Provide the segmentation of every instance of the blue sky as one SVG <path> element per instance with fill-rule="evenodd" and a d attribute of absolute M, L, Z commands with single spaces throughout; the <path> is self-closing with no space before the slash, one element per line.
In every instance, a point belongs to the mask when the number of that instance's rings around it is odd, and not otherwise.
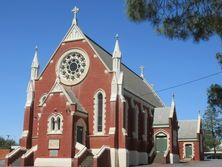
<path fill-rule="evenodd" d="M 123 61 L 126 65 L 139 74 L 141 65 L 145 65 L 145 77 L 149 83 L 153 84 L 156 90 L 162 89 L 211 74 L 221 70 L 215 58 L 215 53 L 221 50 L 221 40 L 217 37 L 213 37 L 210 41 L 206 42 L 195 43 L 191 40 L 184 41 L 170 40 L 158 35 L 147 22 L 138 24 L 132 22 L 127 19 L 124 1 L 105 1 L 97 0 L 89 1 L 59 0 L 53 1 L 47 0 L 24 0 L 20 1 L 12 0 L 0 0 L 0 7 L 0 77 L 1 75 L 0 89 L 1 93 L 0 98 L 1 109 L 0 136 L 6 137 L 7 134 L 12 138 L 18 140 L 21 134 L 23 125 L 23 118 L 26 95 L 26 89 L 30 76 L 30 68 L 34 53 L 35 46 L 38 45 L 39 49 L 39 59 L 42 70 L 50 57 L 69 28 L 73 17 L 71 10 L 76 4 L 80 9 L 78 16 L 79 27 L 85 33 L 110 52 L 112 52 L 115 44 L 115 34 L 119 33 L 120 46 L 122 51 Z M 177 110 L 178 119 L 196 119 L 199 110 L 203 113 L 206 108 L 207 102 L 206 89 L 213 83 L 221 83 L 222 74 L 192 84 L 159 93 L 159 95 L 166 105 L 170 105 L 173 92 L 175 95 Z"/>

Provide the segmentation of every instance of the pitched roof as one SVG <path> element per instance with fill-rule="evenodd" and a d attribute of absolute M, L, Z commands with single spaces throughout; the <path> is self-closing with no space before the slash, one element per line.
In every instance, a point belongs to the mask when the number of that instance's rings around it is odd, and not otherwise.
<path fill-rule="evenodd" d="M 88 113 L 86 111 L 77 98 L 74 94 L 70 87 L 64 86 L 64 88 L 69 97 L 75 105 L 76 103 L 77 105 L 77 111 L 83 112 L 84 113 Z"/>
<path fill-rule="evenodd" d="M 164 106 L 163 102 L 161 100 L 150 85 L 144 80 L 139 76 L 123 64 L 121 64 L 121 68 L 124 74 L 124 88 L 130 92 L 134 94 L 145 101 L 149 103 L 155 107 L 160 107 Z M 49 61 L 46 66 L 42 72 L 39 76 L 39 78 L 42 76 L 50 61 L 58 49 L 62 42 L 76 40 L 85 38 L 97 53 L 99 57 L 104 64 L 108 69 L 110 71 L 112 71 L 112 55 L 87 36 L 87 35 L 83 33 L 79 27 L 75 24 L 73 24 L 70 28 L 61 42 L 58 47 L 52 55 Z"/>
<path fill-rule="evenodd" d="M 182 120 L 178 121 L 179 126 L 178 137 L 180 140 L 183 139 L 196 139 L 197 137 L 198 124 L 198 120 Z"/>
<path fill-rule="evenodd" d="M 66 86 L 63 85 L 56 81 L 55 83 L 49 92 L 46 96 L 46 97 L 40 104 L 40 106 L 44 106 L 43 105 L 47 100 L 50 94 L 57 93 L 61 93 L 61 91 L 70 103 L 71 104 L 76 104 L 77 106 L 77 111 L 84 113 L 87 113 L 80 103 L 79 101 L 74 94 L 70 87 Z"/>
<path fill-rule="evenodd" d="M 124 88 L 130 92 L 141 98 L 145 101 L 156 107 L 160 107 L 164 106 L 161 100 L 150 85 L 148 83 L 135 73 L 126 66 L 123 64 L 121 64 L 121 70 L 123 71 L 124 75 Z M 112 55 L 87 36 L 86 36 L 88 40 L 92 46 L 96 51 L 99 55 L 103 62 L 108 68 L 111 72 L 112 66 Z"/>
<path fill-rule="evenodd" d="M 164 107 L 160 108 L 155 108 L 154 113 L 154 119 L 153 123 L 154 127 L 156 125 L 168 125 L 169 123 L 169 119 L 171 112 L 171 107 Z"/>

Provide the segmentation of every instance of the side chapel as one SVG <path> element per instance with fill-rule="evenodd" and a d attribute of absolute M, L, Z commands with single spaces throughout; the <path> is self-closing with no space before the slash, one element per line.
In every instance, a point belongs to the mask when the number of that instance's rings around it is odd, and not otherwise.
<path fill-rule="evenodd" d="M 31 77 L 28 86 L 24 117 L 24 125 L 19 147 L 7 155 L 5 162 L 6 166 L 11 165 L 19 160 L 20 166 L 59 166 L 68 167 L 87 166 L 126 167 L 131 165 L 148 164 L 154 160 L 157 146 L 155 144 L 155 137 L 158 138 L 157 142 L 161 143 L 158 137 L 162 138 L 164 131 L 169 132 L 168 138 L 174 138 L 173 143 L 171 148 L 167 147 L 168 162 L 173 163 L 179 160 L 178 128 L 179 128 L 176 116 L 175 105 L 166 109 L 163 103 L 150 84 L 144 79 L 143 75 L 138 75 L 121 62 L 122 55 L 117 35 L 113 54 L 109 53 L 98 44 L 85 34 L 82 31 L 78 25 L 76 15 L 79 10 L 76 6 L 73 10 L 74 16 L 71 27 L 51 57 L 43 72 L 39 73 L 38 49 L 35 50 L 34 57 L 31 68 Z M 171 122 L 169 128 L 158 133 L 158 119 L 163 118 L 163 115 L 171 117 Z"/>

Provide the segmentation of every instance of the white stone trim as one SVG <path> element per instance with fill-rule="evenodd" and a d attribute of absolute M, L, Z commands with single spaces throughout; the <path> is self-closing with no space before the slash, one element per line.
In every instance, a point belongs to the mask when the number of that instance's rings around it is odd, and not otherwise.
<path fill-rule="evenodd" d="M 87 118 L 88 117 L 88 113 L 81 112 L 79 111 L 75 111 L 77 112 L 73 112 L 73 115 L 84 118 Z"/>
<path fill-rule="evenodd" d="M 62 134 L 63 132 L 63 118 L 62 114 L 58 113 L 55 113 L 51 114 L 48 118 L 48 122 L 47 120 L 48 124 L 46 125 L 48 125 L 47 128 L 48 126 L 47 130 L 47 134 Z M 57 119 L 60 118 L 60 129 L 58 128 L 58 124 L 57 122 L 55 124 L 55 128 L 53 131 L 51 125 L 52 118 L 54 118 L 54 120 L 57 121 Z"/>
<path fill-rule="evenodd" d="M 167 150 L 170 150 L 170 136 L 168 132 L 162 129 L 158 130 L 158 131 L 154 133 L 154 146 L 156 143 L 156 136 L 158 136 L 158 134 L 162 134 L 161 133 L 167 136 Z"/>
<path fill-rule="evenodd" d="M 96 152 L 93 158 L 96 159 L 100 157 L 105 150 L 110 150 L 110 147 L 105 145 L 104 145 L 98 150 L 97 154 Z"/>
<path fill-rule="evenodd" d="M 148 156 L 151 157 L 152 157 L 153 154 L 155 150 L 155 145 L 154 145 L 151 150 Z"/>
<path fill-rule="evenodd" d="M 36 144 L 35 146 L 34 146 L 30 149 L 24 154 L 23 154 L 21 158 L 24 158 L 22 159 L 26 158 L 32 153 L 36 151 L 37 151 L 38 147 Z"/>
<path fill-rule="evenodd" d="M 85 122 L 81 117 L 80 120 L 79 118 L 75 125 L 75 141 L 77 141 L 77 126 L 83 127 L 83 143 L 81 144 L 86 145 L 86 138 L 87 126 Z"/>
<path fill-rule="evenodd" d="M 110 127 L 109 130 L 109 135 L 114 135 L 116 131 L 116 128 L 114 127 Z"/>
<path fill-rule="evenodd" d="M 31 106 L 34 99 L 34 81 L 30 80 L 27 87 L 27 93 L 26 102 L 25 106 L 28 107 L 30 107 Z"/>
<path fill-rule="evenodd" d="M 197 132 L 199 135 L 201 128 L 201 118 L 199 114 L 198 119 Z"/>
<path fill-rule="evenodd" d="M 80 143 L 76 142 L 75 148 L 80 151 L 74 155 L 76 156 L 73 158 L 77 158 L 76 159 L 80 157 L 87 151 L 87 147 L 86 147 Z"/>
<path fill-rule="evenodd" d="M 27 130 L 23 130 L 21 138 L 26 137 L 28 137 L 29 131 Z"/>
<path fill-rule="evenodd" d="M 118 167 L 118 149 L 112 148 L 110 148 L 111 162 L 111 167 Z"/>
<path fill-rule="evenodd" d="M 84 37 L 81 32 L 77 25 L 73 25 L 71 29 L 67 35 L 66 36 L 64 40 L 62 41 L 66 42 L 71 41 L 80 40 L 84 39 Z"/>
<path fill-rule="evenodd" d="M 94 135 L 104 135 L 105 133 L 106 117 L 106 95 L 104 90 L 100 89 L 97 91 L 96 92 L 94 96 L 94 109 L 93 130 Z M 98 129 L 98 95 L 100 92 L 103 96 L 103 115 L 102 126 L 103 124 L 102 132 L 98 132 L 97 127 Z"/>
<path fill-rule="evenodd" d="M 195 154 L 195 150 L 194 143 L 192 142 L 184 142 L 183 145 L 183 158 L 187 157 L 186 156 L 186 145 L 192 145 L 192 160 L 194 158 Z"/>
<path fill-rule="evenodd" d="M 6 158 L 6 159 L 11 157 L 17 153 L 17 152 L 22 151 L 26 151 L 26 148 L 19 146 L 17 148 L 8 154 L 7 154 L 5 158 Z"/>
<path fill-rule="evenodd" d="M 67 51 L 62 55 L 57 63 L 56 68 L 56 75 L 61 77 L 59 78 L 62 83 L 66 85 L 75 85 L 82 81 L 86 76 L 88 73 L 90 65 L 90 62 L 88 54 L 82 49 L 80 48 L 74 48 L 76 49 L 71 49 Z M 74 52 L 75 52 L 76 52 L 80 54 L 84 57 L 86 61 L 86 65 L 85 68 L 84 73 L 81 74 L 79 78 L 72 81 L 70 81 L 66 79 L 65 78 L 60 76 L 60 66 L 65 57 Z"/>
<path fill-rule="evenodd" d="M 179 155 L 170 153 L 170 163 L 172 164 L 176 163 L 180 161 Z"/>
<path fill-rule="evenodd" d="M 198 141 L 198 139 L 191 139 L 187 138 L 189 139 L 178 139 L 179 142 L 189 142 Z"/>
<path fill-rule="evenodd" d="M 34 166 L 45 167 L 49 167 L 47 166 L 54 167 L 72 167 L 73 159 L 71 158 L 36 158 L 35 163 L 34 161 Z"/>
<path fill-rule="evenodd" d="M 168 128 L 170 126 L 168 125 L 154 125 L 153 128 Z"/>
<path fill-rule="evenodd" d="M 117 98 L 118 90 L 118 86 L 117 82 L 116 73 L 113 73 L 113 76 L 111 84 L 111 95 L 110 100 L 111 102 L 115 102 Z"/>
<path fill-rule="evenodd" d="M 119 149 L 118 150 L 118 158 L 119 156 L 118 160 L 119 162 L 118 161 L 119 167 L 128 167 L 129 165 L 129 151 L 127 149 L 121 148 Z"/>

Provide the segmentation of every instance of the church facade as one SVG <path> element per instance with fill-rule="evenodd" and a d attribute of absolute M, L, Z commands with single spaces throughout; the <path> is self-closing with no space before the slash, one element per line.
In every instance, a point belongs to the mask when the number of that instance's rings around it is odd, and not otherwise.
<path fill-rule="evenodd" d="M 19 163 L 23 166 L 65 166 L 69 167 L 74 166 L 101 166 L 124 167 L 132 165 L 149 164 L 154 160 L 156 147 L 155 143 L 156 137 L 160 134 L 158 130 L 153 127 L 156 108 L 165 108 L 164 104 L 143 76 L 139 76 L 121 62 L 122 56 L 117 35 L 116 39 L 113 54 L 109 53 L 94 41 L 82 32 L 77 23 L 76 15 L 78 8 L 73 9 L 75 16 L 69 30 L 49 60 L 44 70 L 39 74 L 38 50 L 36 48 L 31 70 L 31 77 L 28 85 L 24 119 L 24 125 L 19 147 L 6 156 L 6 166 L 10 165 L 19 159 Z M 179 160 L 179 147 L 177 138 L 178 128 L 176 114 L 174 108 L 171 114 L 172 118 L 169 128 L 161 131 L 161 133 L 166 131 L 174 135 L 168 137 L 175 139 L 168 155 L 169 159 L 168 163 L 172 163 Z"/>

